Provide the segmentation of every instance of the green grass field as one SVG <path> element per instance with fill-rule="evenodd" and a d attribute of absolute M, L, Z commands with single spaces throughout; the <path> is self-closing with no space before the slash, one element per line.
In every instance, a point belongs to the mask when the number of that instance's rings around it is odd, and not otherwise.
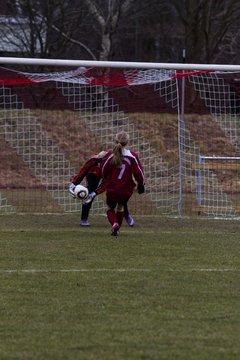
<path fill-rule="evenodd" d="M 137 218 L 137 226 L 133 229 L 124 226 L 118 239 L 110 236 L 110 228 L 105 217 L 91 217 L 92 228 L 85 229 L 79 228 L 79 215 L 0 215 L 0 286 L 1 326 L 0 359 L 41 360 L 63 359 L 102 360 L 238 360 L 240 356 L 240 254 L 239 221 L 206 220 L 196 219 Z"/>

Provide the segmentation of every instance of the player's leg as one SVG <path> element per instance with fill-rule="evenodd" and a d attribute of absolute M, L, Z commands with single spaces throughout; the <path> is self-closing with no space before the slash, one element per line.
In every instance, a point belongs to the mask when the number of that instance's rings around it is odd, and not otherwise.
<path fill-rule="evenodd" d="M 92 202 L 86 204 L 82 204 L 82 209 L 80 225 L 84 227 L 89 227 L 90 225 L 89 221 L 88 220 L 89 214 L 92 204 L 93 201 L 90 201 Z M 86 177 L 87 182 L 87 186 L 89 193 L 93 191 L 97 188 L 99 182 L 99 178 L 97 177 L 93 174 L 88 174 Z"/>
<path fill-rule="evenodd" d="M 115 233 L 119 234 L 119 231 L 121 227 L 123 221 L 124 215 L 124 209 L 129 199 L 129 198 L 124 199 L 126 200 L 121 199 L 120 201 L 118 198 L 116 213 L 118 228 L 116 224 L 114 230 L 114 224 L 113 227 L 113 234 L 115 229 Z"/>
<path fill-rule="evenodd" d="M 107 217 L 110 224 L 112 225 L 117 222 L 117 218 L 115 210 L 117 203 L 117 202 L 112 200 L 107 197 L 107 198 L 106 202 L 108 207 L 107 212 Z"/>
<path fill-rule="evenodd" d="M 111 235 L 116 236 L 120 235 L 119 234 L 119 226 L 117 218 L 117 215 L 115 209 L 117 205 L 117 203 L 116 201 L 111 199 L 107 197 L 107 198 L 106 202 L 108 207 L 107 212 L 107 216 L 108 220 L 112 227 L 112 230 Z"/>
<path fill-rule="evenodd" d="M 91 208 L 92 202 L 92 200 L 90 203 L 82 204 L 82 208 L 81 217 L 80 225 L 83 226 L 89 227 L 90 225 L 90 224 L 88 220 L 89 212 Z"/>
<path fill-rule="evenodd" d="M 119 229 L 121 226 L 123 221 L 124 215 L 124 204 L 119 204 L 118 202 L 117 209 L 117 221 L 119 225 Z"/>
<path fill-rule="evenodd" d="M 124 216 L 126 221 L 128 225 L 132 227 L 133 226 L 135 225 L 135 221 L 131 215 L 129 213 L 127 202 L 124 206 Z"/>

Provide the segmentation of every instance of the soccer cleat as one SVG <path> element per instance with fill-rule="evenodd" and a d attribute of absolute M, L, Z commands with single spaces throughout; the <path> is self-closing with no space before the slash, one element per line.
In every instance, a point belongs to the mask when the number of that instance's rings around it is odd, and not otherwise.
<path fill-rule="evenodd" d="M 89 224 L 88 220 L 81 220 L 80 225 L 80 226 L 85 227 L 89 227 L 90 226 L 90 222 Z"/>
<path fill-rule="evenodd" d="M 114 223 L 112 227 L 112 231 L 111 235 L 114 236 L 118 236 L 119 234 L 119 224 L 118 223 Z"/>
<path fill-rule="evenodd" d="M 131 216 L 132 215 L 128 215 L 124 217 L 126 218 L 125 219 L 127 223 L 130 227 L 133 227 L 135 225 L 135 221 L 134 220 Z"/>

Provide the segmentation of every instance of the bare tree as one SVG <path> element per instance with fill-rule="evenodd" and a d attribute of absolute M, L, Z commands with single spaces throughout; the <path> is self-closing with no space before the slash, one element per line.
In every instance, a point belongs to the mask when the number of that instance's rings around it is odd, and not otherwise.
<path fill-rule="evenodd" d="M 234 27 L 239 23 L 240 9 L 240 3 L 234 0 L 221 1 L 209 0 L 187 0 L 180 2 L 177 0 L 172 0 L 168 2 L 168 6 L 172 7 L 176 10 L 179 17 L 177 22 L 179 29 L 182 34 L 187 52 L 187 61 L 194 63 L 214 63 L 223 59 L 226 58 L 226 50 L 229 56 L 228 61 L 232 61 L 231 56 L 231 52 L 234 52 L 233 44 L 231 50 L 229 47 L 229 43 L 227 39 L 231 38 Z"/>
<path fill-rule="evenodd" d="M 80 48 L 83 53 L 85 52 L 90 58 L 95 59 L 95 55 L 87 45 L 74 37 L 80 20 L 83 16 L 80 7 L 76 7 L 76 1 L 72 0 L 54 0 L 50 1 L 46 0 L 9 0 L 5 6 L 5 11 L 6 15 L 2 16 L 2 20 L 0 32 L 6 48 L 7 52 L 17 52 L 20 56 L 31 57 L 62 57 L 66 56 L 66 49 L 70 49 L 73 46 Z"/>
<path fill-rule="evenodd" d="M 99 57 L 100 60 L 106 60 L 111 57 L 112 43 L 112 35 L 116 32 L 119 22 L 120 18 L 126 16 L 131 7 L 135 0 L 109 0 L 105 1 L 97 0 L 99 1 L 87 0 L 83 0 L 87 7 L 91 15 L 94 19 L 97 25 L 97 31 L 100 36 L 101 46 Z"/>
<path fill-rule="evenodd" d="M 187 48 L 187 62 L 198 63 L 238 63 L 240 55 L 239 25 L 240 11 L 240 3 L 235 0 L 216 1 L 212 0 L 85 0 L 0 0 L 1 9 L 3 16 L 0 16 L 0 34 L 1 38 L 0 53 L 12 53 L 27 57 L 115 60 L 173 62 L 181 61 L 182 48 Z"/>

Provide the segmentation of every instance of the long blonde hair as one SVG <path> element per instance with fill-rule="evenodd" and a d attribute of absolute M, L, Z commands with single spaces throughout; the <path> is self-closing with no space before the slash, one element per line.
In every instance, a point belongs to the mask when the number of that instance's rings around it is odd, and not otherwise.
<path fill-rule="evenodd" d="M 112 159 L 112 164 L 118 167 L 121 167 L 122 165 L 122 150 L 127 144 L 129 140 L 129 134 L 124 131 L 120 131 L 122 132 L 117 133 L 115 138 L 116 140 L 116 144 L 113 150 L 113 155 L 114 155 Z"/>

